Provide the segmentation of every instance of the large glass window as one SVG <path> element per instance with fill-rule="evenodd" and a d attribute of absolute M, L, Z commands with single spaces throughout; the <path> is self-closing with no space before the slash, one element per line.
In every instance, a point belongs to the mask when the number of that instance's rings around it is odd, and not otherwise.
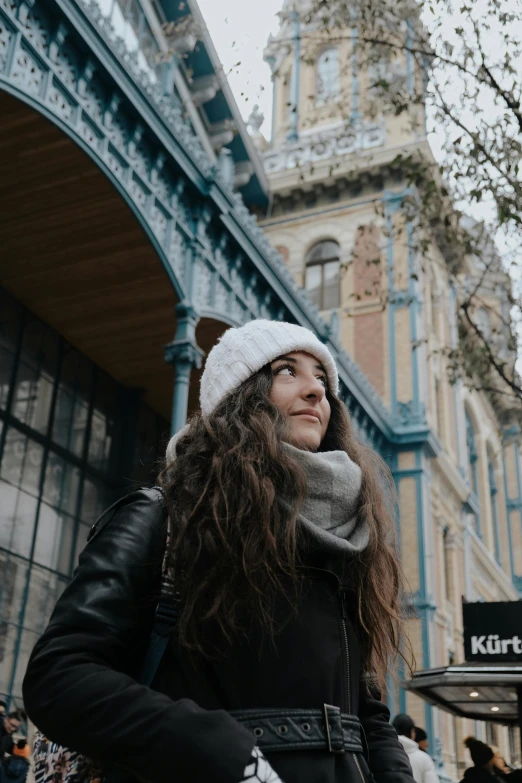
<path fill-rule="evenodd" d="M 168 423 L 141 402 L 138 394 L 125 389 L 0 289 L 0 698 L 12 699 L 14 705 L 21 706 L 21 684 L 31 650 L 46 624 L 55 602 L 69 580 L 92 524 L 105 508 L 131 484 L 153 482 L 158 459 L 168 436 Z"/>
<path fill-rule="evenodd" d="M 336 242 L 329 240 L 318 243 L 310 250 L 306 259 L 305 287 L 311 300 L 321 310 L 327 310 L 339 307 L 340 303 L 340 269 L 339 246 Z"/>
<path fill-rule="evenodd" d="M 325 50 L 321 53 L 317 60 L 316 85 L 316 101 L 318 105 L 323 104 L 338 97 L 339 95 L 339 53 L 337 48 L 333 47 Z"/>

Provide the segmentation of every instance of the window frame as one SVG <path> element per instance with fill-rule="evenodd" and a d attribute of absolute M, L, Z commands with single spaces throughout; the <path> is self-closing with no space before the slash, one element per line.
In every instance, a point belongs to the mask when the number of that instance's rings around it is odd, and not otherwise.
<path fill-rule="evenodd" d="M 316 305 L 320 311 L 328 311 L 337 309 L 341 305 L 340 282 L 340 261 L 341 249 L 339 244 L 334 239 L 326 239 L 318 241 L 309 249 L 306 255 L 304 289 Z M 325 269 L 327 265 L 337 262 L 337 290 L 338 294 L 336 304 L 330 307 L 325 307 Z M 310 289 L 307 285 L 308 270 L 317 267 L 321 269 L 321 282 L 319 290 L 318 303 L 310 294 Z M 336 253 L 328 254 L 323 258 L 315 258 L 311 257 L 322 247 L 325 247 L 329 244 L 336 247 Z"/>

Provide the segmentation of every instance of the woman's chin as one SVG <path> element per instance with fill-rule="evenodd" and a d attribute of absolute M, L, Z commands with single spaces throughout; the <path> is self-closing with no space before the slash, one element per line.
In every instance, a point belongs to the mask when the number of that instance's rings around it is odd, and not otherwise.
<path fill-rule="evenodd" d="M 321 442 L 320 437 L 317 433 L 295 432 L 291 432 L 288 438 L 288 442 L 295 447 L 302 450 L 311 451 L 318 451 Z"/>

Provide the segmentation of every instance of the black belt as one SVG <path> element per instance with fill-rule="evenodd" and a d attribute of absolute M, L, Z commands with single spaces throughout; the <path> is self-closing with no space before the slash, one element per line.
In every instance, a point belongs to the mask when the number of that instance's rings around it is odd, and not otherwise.
<path fill-rule="evenodd" d="M 252 731 L 258 745 L 263 751 L 272 752 L 299 750 L 326 750 L 332 753 L 357 752 L 363 753 L 362 727 L 357 716 L 341 713 L 340 708 L 325 704 L 322 709 L 279 709 L 275 708 L 234 710 L 229 713 L 243 725 Z"/>

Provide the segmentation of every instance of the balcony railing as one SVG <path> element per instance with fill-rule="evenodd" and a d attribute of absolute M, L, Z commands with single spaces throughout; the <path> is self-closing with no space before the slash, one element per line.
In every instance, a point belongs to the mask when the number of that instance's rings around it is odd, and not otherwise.
<path fill-rule="evenodd" d="M 207 176 L 212 173 L 212 162 L 209 151 L 196 131 L 197 119 L 184 103 L 188 93 L 188 88 L 178 73 L 181 58 L 195 47 L 198 37 L 191 15 L 167 24 L 160 7 L 152 0 L 79 0 L 93 22 L 104 36 L 108 45 L 117 56 L 132 77 L 159 111 L 177 139 L 191 155 L 203 174 Z M 185 93 L 185 98 L 180 94 L 180 90 Z"/>

